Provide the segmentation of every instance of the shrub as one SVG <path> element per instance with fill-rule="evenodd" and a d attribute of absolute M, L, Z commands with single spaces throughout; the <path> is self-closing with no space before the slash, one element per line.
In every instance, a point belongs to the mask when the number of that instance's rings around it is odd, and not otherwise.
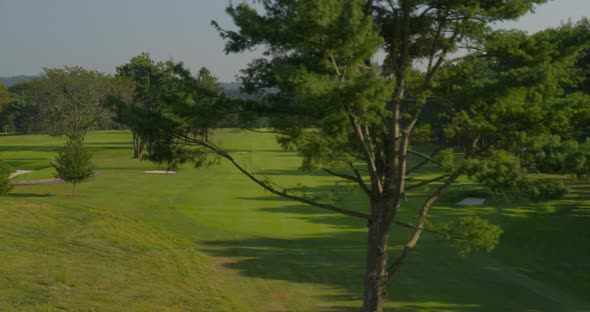
<path fill-rule="evenodd" d="M 2 161 L 0 161 L 0 196 L 5 196 L 12 190 L 13 186 L 13 185 L 9 178 L 9 175 L 15 171 L 15 169 L 7 163 Z"/>
<path fill-rule="evenodd" d="M 59 153 L 54 162 L 50 163 L 56 171 L 55 176 L 56 177 L 73 184 L 73 196 L 76 196 L 76 186 L 77 184 L 85 181 L 94 175 L 94 167 L 91 160 L 92 156 L 91 154 L 85 146 L 83 141 L 80 137 L 69 138 L 66 143 L 63 151 Z"/>
<path fill-rule="evenodd" d="M 5 162 L 0 160 L 0 175 L 8 175 L 15 172 L 16 170 L 9 164 Z"/>

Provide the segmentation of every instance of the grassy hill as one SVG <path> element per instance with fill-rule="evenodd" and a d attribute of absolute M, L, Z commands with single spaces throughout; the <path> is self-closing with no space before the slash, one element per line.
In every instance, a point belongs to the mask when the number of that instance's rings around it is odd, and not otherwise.
<path fill-rule="evenodd" d="M 70 186 L 65 184 L 17 186 L 7 198 L 0 198 L 0 311 L 111 311 L 123 309 L 127 311 L 357 311 L 361 299 L 365 236 L 365 226 L 363 222 L 277 198 L 260 189 L 223 161 L 219 165 L 203 168 L 181 167 L 176 175 L 148 175 L 142 171 L 159 168 L 153 164 L 132 159 L 131 136 L 128 132 L 93 132 L 87 139 L 101 174 L 78 187 L 82 196 L 72 199 Z M 568 182 L 575 191 L 564 200 L 540 203 L 492 198 L 483 207 L 462 207 L 455 205 L 458 199 L 480 189 L 464 180 L 451 190 L 433 210 L 432 220 L 445 221 L 459 215 L 480 214 L 503 227 L 502 243 L 493 253 L 462 257 L 443 239 L 427 233 L 389 287 L 389 311 L 590 311 L 590 280 L 586 277 L 590 269 L 590 183 Z M 334 188 L 332 178 L 317 172 L 301 173 L 296 153 L 279 150 L 272 135 L 225 130 L 215 133 L 214 141 L 229 148 L 246 167 L 268 176 L 284 186 L 308 185 L 308 195 Z M 52 174 L 48 164 L 63 144 L 63 139 L 39 135 L 0 136 L 0 157 L 20 169 L 39 170 L 17 178 L 23 180 L 50 178 Z M 361 195 L 344 189 L 342 201 L 348 208 L 365 209 Z M 407 238 L 406 229 L 396 229 L 392 236 L 396 244 Z M 417 202 L 411 202 L 400 218 L 410 221 Z"/>

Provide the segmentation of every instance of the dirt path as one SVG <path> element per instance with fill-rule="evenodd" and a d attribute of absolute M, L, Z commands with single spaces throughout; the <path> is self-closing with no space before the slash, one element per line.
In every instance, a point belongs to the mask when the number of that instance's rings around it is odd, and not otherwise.
<path fill-rule="evenodd" d="M 24 174 L 29 173 L 34 171 L 32 170 L 15 170 L 17 171 L 9 175 L 9 179 L 13 179 L 11 178 Z"/>
<path fill-rule="evenodd" d="M 13 185 L 17 186 L 28 185 L 34 185 L 51 184 L 55 184 L 64 183 L 64 181 L 60 179 L 47 179 L 45 180 L 37 180 L 21 181 L 13 182 Z M 17 169 L 15 173 L 10 174 L 9 177 L 11 179 L 17 176 L 28 173 L 33 172 L 35 171 L 33 170 L 19 170 Z"/>

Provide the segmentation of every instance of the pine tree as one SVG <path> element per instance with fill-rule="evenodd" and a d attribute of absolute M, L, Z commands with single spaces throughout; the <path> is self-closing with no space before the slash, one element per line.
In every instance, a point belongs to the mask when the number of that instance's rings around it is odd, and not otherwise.
<path fill-rule="evenodd" d="M 76 191 L 76 185 L 92 177 L 94 173 L 94 166 L 91 160 L 92 156 L 91 154 L 85 146 L 81 137 L 68 138 L 63 151 L 59 153 L 52 165 L 56 171 L 55 177 L 59 178 L 68 183 L 73 183 L 73 197 L 77 196 Z"/>

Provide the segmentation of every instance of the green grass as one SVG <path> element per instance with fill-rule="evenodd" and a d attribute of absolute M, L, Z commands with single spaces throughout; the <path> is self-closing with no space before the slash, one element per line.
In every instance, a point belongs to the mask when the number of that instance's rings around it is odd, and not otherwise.
<path fill-rule="evenodd" d="M 176 175 L 146 175 L 143 170 L 158 169 L 157 165 L 132 159 L 131 136 L 126 132 L 93 132 L 87 138 L 100 174 L 79 187 L 81 197 L 72 199 L 70 184 L 17 186 L 9 196 L 0 201 L 0 311 L 108 311 L 124 309 L 130 311 L 357 311 L 361 298 L 366 224 L 360 221 L 277 198 L 262 190 L 222 160 L 218 166 L 202 168 L 181 167 Z M 432 221 L 447 221 L 462 215 L 478 215 L 502 226 L 504 232 L 500 246 L 494 252 L 462 257 L 441 238 L 426 233 L 389 287 L 389 311 L 590 311 L 590 248 L 590 183 L 569 182 L 574 191 L 565 200 L 537 203 L 493 197 L 482 207 L 458 207 L 455 199 L 468 195 L 486 193 L 478 186 L 463 180 L 445 195 L 432 211 Z M 271 135 L 222 130 L 215 135 L 216 142 L 230 149 L 247 168 L 268 176 L 284 186 L 307 185 L 306 193 L 312 196 L 334 189 L 331 178 L 316 172 L 309 174 L 298 171 L 299 161 L 295 153 L 280 150 Z M 53 178 L 49 163 L 63 144 L 63 139 L 41 135 L 0 137 L 0 157 L 19 169 L 35 169 L 40 171 L 20 176 L 19 180 Z M 344 191 L 341 204 L 352 209 L 365 209 L 366 204 L 359 193 Z M 400 218 L 411 221 L 420 198 L 409 201 Z M 392 245 L 397 246 L 409 236 L 405 229 L 394 229 Z M 437 173 L 431 172 L 418 177 L 424 179 Z"/>

